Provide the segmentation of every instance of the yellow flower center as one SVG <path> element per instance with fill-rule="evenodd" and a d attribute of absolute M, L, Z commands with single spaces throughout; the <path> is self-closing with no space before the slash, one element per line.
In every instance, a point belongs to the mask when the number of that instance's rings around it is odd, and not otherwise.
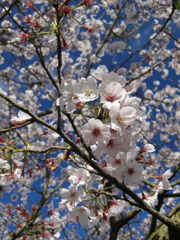
<path fill-rule="evenodd" d="M 115 119 L 120 123 L 123 123 L 125 119 L 124 117 L 120 116 Z"/>
<path fill-rule="evenodd" d="M 69 100 L 72 100 L 73 96 L 72 92 L 71 94 L 70 92 L 68 95 Z"/>
<path fill-rule="evenodd" d="M 90 89 L 86 88 L 85 91 L 88 96 L 90 96 L 92 91 Z"/>

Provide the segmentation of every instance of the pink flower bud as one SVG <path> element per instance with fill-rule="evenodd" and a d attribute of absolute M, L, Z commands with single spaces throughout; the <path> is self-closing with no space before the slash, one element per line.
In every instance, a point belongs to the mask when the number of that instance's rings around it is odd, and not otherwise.
<path fill-rule="evenodd" d="M 71 7 L 65 6 L 64 5 L 63 10 L 64 14 L 67 15 L 71 13 L 72 9 Z"/>
<path fill-rule="evenodd" d="M 80 6 L 84 5 L 89 6 L 93 4 L 93 0 L 82 0 L 84 1 L 80 2 Z"/>
<path fill-rule="evenodd" d="M 45 167 L 42 165 L 36 164 L 36 165 L 39 171 L 40 170 Z"/>
<path fill-rule="evenodd" d="M 38 21 L 34 20 L 35 21 L 31 21 L 31 27 L 35 29 L 41 28 L 42 27 L 39 23 Z"/>
<path fill-rule="evenodd" d="M 156 179 L 162 180 L 162 176 L 157 176 Z"/>
<path fill-rule="evenodd" d="M 73 133 L 70 133 L 70 139 L 73 139 Z"/>
<path fill-rule="evenodd" d="M 76 102 L 75 105 L 78 107 L 84 107 L 85 105 L 84 104 L 80 102 Z"/>
<path fill-rule="evenodd" d="M 28 40 L 29 36 L 29 34 L 27 33 L 21 33 L 20 36 L 22 42 L 24 42 Z M 16 124 L 14 123 L 13 123 L 14 125 Z"/>
<path fill-rule="evenodd" d="M 154 161 L 150 159 L 151 160 L 149 160 L 145 163 L 151 165 L 155 162 Z"/>
<path fill-rule="evenodd" d="M 28 172 L 28 176 L 29 178 L 33 177 L 33 175 L 31 171 L 29 169 Z"/>
<path fill-rule="evenodd" d="M 37 210 L 36 207 L 33 206 L 32 209 L 33 213 L 34 212 Z"/>
<path fill-rule="evenodd" d="M 64 40 L 66 39 L 61 40 L 63 41 L 63 48 L 68 49 L 70 48 L 70 45 Z"/>
<path fill-rule="evenodd" d="M 81 138 L 79 137 L 77 138 L 75 143 L 78 144 L 81 140 Z"/>
<path fill-rule="evenodd" d="M 48 129 L 46 129 L 43 133 L 43 135 L 47 135 L 48 133 Z"/>
<path fill-rule="evenodd" d="M 33 1 L 27 1 L 26 3 L 26 7 L 29 8 L 33 9 L 31 10 L 36 10 L 36 8 L 33 4 Z"/>
<path fill-rule="evenodd" d="M 31 18 L 30 16 L 26 16 L 23 18 L 23 22 L 30 24 L 31 24 L 32 19 Z"/>
<path fill-rule="evenodd" d="M 84 25 L 83 24 L 83 28 L 87 30 L 88 30 L 88 32 L 92 34 L 94 31 L 94 29 L 86 26 Z"/>

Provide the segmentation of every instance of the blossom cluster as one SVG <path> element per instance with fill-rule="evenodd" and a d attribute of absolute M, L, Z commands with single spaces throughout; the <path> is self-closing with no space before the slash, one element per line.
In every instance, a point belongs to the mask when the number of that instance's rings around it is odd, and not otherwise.
<path fill-rule="evenodd" d="M 87 146 L 90 146 L 94 153 L 102 162 L 106 163 L 105 169 L 110 173 L 116 176 L 120 180 L 129 185 L 133 183 L 141 183 L 143 166 L 135 160 L 135 156 L 132 152 L 136 152 L 136 143 L 139 139 L 140 121 L 142 117 L 142 114 L 140 110 L 140 101 L 137 97 L 131 96 L 132 91 L 126 91 L 126 81 L 125 77 L 114 72 L 109 72 L 105 66 L 100 65 L 96 70 L 92 69 L 91 74 L 87 79 L 83 78 L 78 81 L 74 80 L 69 81 L 69 83 L 63 83 L 60 88 L 61 94 L 60 98 L 57 99 L 56 104 L 69 113 L 76 111 L 78 106 L 87 107 L 93 106 L 97 113 L 92 117 L 89 118 L 82 128 L 82 137 Z"/>
<path fill-rule="evenodd" d="M 114 72 L 108 72 L 106 66 L 100 65 L 96 70 L 92 68 L 91 75 L 86 79 L 82 77 L 79 81 L 73 80 L 61 84 L 60 91 L 61 95 L 56 101 L 56 105 L 68 113 L 77 113 L 79 110 L 86 113 L 85 122 L 81 130 L 83 142 L 90 148 L 94 155 L 97 162 L 106 172 L 114 177 L 121 182 L 128 186 L 141 185 L 143 179 L 145 178 L 144 173 L 145 164 L 141 161 L 142 153 L 150 153 L 155 151 L 154 145 L 148 144 L 141 148 L 137 147 L 137 143 L 141 138 L 141 129 L 142 121 L 145 121 L 143 113 L 140 108 L 140 99 L 132 95 L 134 90 L 128 91 L 125 77 Z M 61 190 L 61 195 L 62 199 L 60 205 L 65 203 L 72 217 L 77 217 L 82 226 L 86 227 L 95 221 L 93 212 L 83 203 L 91 199 L 85 193 L 84 188 L 87 191 L 92 191 L 94 182 L 98 182 L 97 176 L 93 175 L 88 172 L 94 170 L 89 167 L 85 169 L 80 168 L 76 169 L 71 166 L 67 168 L 68 179 L 70 186 Z M 168 180 L 172 175 L 170 169 L 160 177 L 155 178 L 163 181 L 155 187 L 157 188 L 153 197 L 147 196 L 142 192 L 142 199 L 152 206 L 157 204 L 158 191 L 162 189 L 166 190 L 170 190 L 171 186 Z M 109 207 L 102 206 L 103 210 L 96 212 L 96 217 L 107 219 L 112 216 L 117 216 L 122 210 L 122 206 L 126 206 L 125 202 L 123 203 L 118 200 L 112 200 Z"/>
<path fill-rule="evenodd" d="M 114 72 L 109 72 L 105 66 L 100 65 L 96 70 L 92 69 L 91 74 L 87 79 L 82 78 L 78 81 L 72 79 L 61 84 L 60 89 L 61 96 L 56 101 L 56 105 L 68 113 L 75 113 L 79 110 L 84 111 L 89 111 L 85 122 L 81 130 L 83 142 L 91 149 L 98 163 L 106 172 L 115 177 L 126 185 L 131 186 L 134 184 L 140 184 L 143 177 L 143 165 L 136 160 L 138 154 L 136 144 L 140 137 L 140 125 L 143 115 L 140 109 L 140 100 L 136 97 L 131 95 L 133 91 L 126 90 L 126 81 L 125 77 Z M 60 203 L 67 206 L 71 217 L 77 217 L 82 226 L 87 227 L 90 223 L 92 224 L 99 218 L 107 219 L 120 213 L 122 209 L 122 204 L 118 200 L 112 201 L 109 208 L 102 206 L 102 210 L 93 214 L 90 208 L 81 204 L 90 199 L 90 196 L 86 195 L 84 189 L 89 192 L 93 188 L 93 184 L 98 181 L 98 177 L 88 172 L 94 170 L 89 167 L 87 169 L 75 168 L 69 166 L 67 169 L 68 179 L 70 186 L 61 190 L 61 195 L 62 199 Z M 147 144 L 144 148 L 144 152 L 153 152 L 154 148 L 151 144 Z"/>

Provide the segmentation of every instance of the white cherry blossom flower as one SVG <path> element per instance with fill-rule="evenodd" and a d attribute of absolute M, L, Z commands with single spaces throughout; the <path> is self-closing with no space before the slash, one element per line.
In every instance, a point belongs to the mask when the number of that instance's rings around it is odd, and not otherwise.
<path fill-rule="evenodd" d="M 14 116 L 12 116 L 11 121 L 13 124 L 19 124 L 25 122 L 31 118 L 31 116 L 24 112 L 20 110 L 18 112 L 18 117 Z"/>
<path fill-rule="evenodd" d="M 180 110 L 177 110 L 177 112 L 175 114 L 177 120 L 180 120 Z"/>
<path fill-rule="evenodd" d="M 91 77 L 87 78 L 89 79 L 82 78 L 78 86 L 78 90 L 76 94 L 81 102 L 87 102 L 92 101 L 98 98 L 99 96 L 97 92 L 97 83 L 95 79 Z"/>
<path fill-rule="evenodd" d="M 111 73 L 104 73 L 102 76 L 102 82 L 108 85 L 112 82 L 115 82 L 119 84 L 123 87 L 125 86 L 126 82 L 126 81 L 125 77 L 114 72 L 109 72 Z"/>
<path fill-rule="evenodd" d="M 122 181 L 122 174 L 125 166 L 126 156 L 124 153 L 119 152 L 116 156 L 116 157 L 107 156 L 106 159 L 106 160 L 108 164 L 106 168 L 105 166 L 105 170 L 120 181 Z"/>
<path fill-rule="evenodd" d="M 150 196 L 145 196 L 147 195 L 143 194 L 143 200 L 150 206 L 156 206 L 158 203 L 158 191 L 159 190 L 155 191 L 154 195 Z"/>
<path fill-rule="evenodd" d="M 87 145 L 91 146 L 92 145 L 96 144 L 98 142 L 100 144 L 106 144 L 109 139 L 111 134 L 110 133 L 109 127 L 101 122 L 99 119 L 96 119 L 92 118 L 83 126 L 83 130 L 82 134 L 83 138 Z"/>
<path fill-rule="evenodd" d="M 155 150 L 154 146 L 151 144 L 147 144 L 144 146 L 144 150 L 147 152 L 154 152 Z"/>
<path fill-rule="evenodd" d="M 156 178 L 158 179 L 162 180 L 161 181 L 158 187 L 159 190 L 163 189 L 164 190 L 171 190 L 172 188 L 170 182 L 168 180 L 173 174 L 173 172 L 169 169 L 161 176 Z"/>
<path fill-rule="evenodd" d="M 65 83 L 61 85 L 60 89 L 61 97 L 56 100 L 56 105 L 62 107 L 66 106 L 66 110 L 68 114 L 69 113 L 73 112 L 76 108 L 76 103 L 80 102 L 79 101 L 77 95 L 76 96 L 77 90 L 77 82 L 76 80 L 72 80 L 68 83 L 70 84 Z"/>
<path fill-rule="evenodd" d="M 22 171 L 20 171 L 22 170 L 17 168 L 11 173 L 6 173 L 0 174 L 0 179 L 1 185 L 5 185 L 6 186 L 10 185 L 13 181 L 16 181 L 20 179 Z"/>
<path fill-rule="evenodd" d="M 1 168 L 6 169 L 10 169 L 10 165 L 9 165 L 8 161 L 0 157 L 0 170 Z"/>
<path fill-rule="evenodd" d="M 63 188 L 60 190 L 61 198 L 62 196 L 61 204 L 70 203 L 68 204 L 71 204 L 66 206 L 71 207 L 74 203 L 75 205 L 80 202 L 81 202 L 81 198 L 83 195 L 82 190 L 78 190 L 76 186 L 75 185 L 71 185 L 67 188 Z"/>
<path fill-rule="evenodd" d="M 111 127 L 116 130 L 118 129 L 122 129 L 127 126 L 132 124 L 136 119 L 136 109 L 132 107 L 126 107 L 120 108 L 120 104 L 118 103 L 114 103 L 111 107 L 109 112 L 110 118 L 111 116 L 112 125 Z"/>
<path fill-rule="evenodd" d="M 126 97 L 127 94 L 125 90 L 120 84 L 115 82 L 111 82 L 109 85 L 103 84 L 100 85 L 98 89 L 99 92 L 101 97 L 101 103 L 103 103 L 103 107 L 110 109 L 110 108 L 114 103 L 118 102 L 122 99 Z"/>
<path fill-rule="evenodd" d="M 122 169 L 123 169 L 125 165 L 126 155 L 123 153 L 119 152 L 116 156 L 116 157 L 107 156 L 106 159 L 107 162 L 116 169 L 118 169 L 118 171 L 122 171 Z"/>
<path fill-rule="evenodd" d="M 97 147 L 96 152 L 99 156 L 100 155 L 104 153 L 107 153 L 113 157 L 115 157 L 116 156 L 118 152 L 123 152 L 127 153 L 130 149 L 132 144 L 131 136 L 130 135 L 125 133 L 124 135 L 119 131 L 118 130 L 116 131 L 112 129 L 111 130 L 111 135 L 109 141 L 105 144 Z"/>
<path fill-rule="evenodd" d="M 48 211 L 48 215 L 51 215 L 51 219 L 52 218 L 56 221 L 57 221 L 61 218 L 60 217 L 59 209 L 52 209 L 54 210 L 51 209 L 49 210 Z"/>
<path fill-rule="evenodd" d="M 123 208 L 122 204 L 122 200 L 114 200 L 116 201 L 111 201 L 110 204 L 110 206 L 108 210 L 108 217 L 110 218 L 112 216 L 116 216 L 120 214 Z"/>
<path fill-rule="evenodd" d="M 124 174 L 124 184 L 127 185 L 133 185 L 131 184 L 136 183 L 140 184 L 143 177 L 142 174 L 143 169 L 142 164 L 140 164 L 133 160 L 131 162 L 131 160 L 126 162 L 126 166 L 125 166 L 123 174 Z"/>
<path fill-rule="evenodd" d="M 92 76 L 96 79 L 102 81 L 102 77 L 104 73 L 108 73 L 108 70 L 106 66 L 105 65 L 101 65 L 95 70 L 96 69 L 91 69 L 90 71 Z"/>
<path fill-rule="evenodd" d="M 89 177 L 90 179 L 90 174 L 86 169 L 80 168 L 76 168 L 76 169 L 72 167 L 68 167 L 67 171 L 69 175 L 69 176 L 68 180 L 74 184 L 78 187 L 78 186 L 85 185 L 88 179 Z"/>
<path fill-rule="evenodd" d="M 71 213 L 71 215 L 73 218 L 77 218 L 80 224 L 85 228 L 87 228 L 90 222 L 90 218 L 92 215 L 92 214 L 91 210 L 83 206 L 79 207 L 75 207 Z"/>
<path fill-rule="evenodd" d="M 119 151 L 122 151 L 119 149 L 122 149 L 123 139 L 124 138 L 119 137 L 117 138 L 110 138 L 108 142 L 104 145 L 99 146 L 98 151 L 97 149 L 97 154 L 98 152 L 101 153 L 107 153 L 112 156 L 115 157 Z"/>
<path fill-rule="evenodd" d="M 127 95 L 126 93 L 126 97 L 122 99 L 121 103 L 121 107 L 128 107 L 130 106 L 136 109 L 137 111 L 139 108 L 141 100 L 139 98 L 135 97 L 132 97 L 128 95 L 130 94 L 129 91 Z"/>

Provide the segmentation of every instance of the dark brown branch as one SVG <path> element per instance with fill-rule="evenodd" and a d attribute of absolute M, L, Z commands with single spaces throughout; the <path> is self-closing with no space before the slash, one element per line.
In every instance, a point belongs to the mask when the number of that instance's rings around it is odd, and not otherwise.
<path fill-rule="evenodd" d="M 51 147 L 41 150 L 35 149 L 29 149 L 27 148 L 23 149 L 25 148 L 21 149 L 15 149 L 15 153 L 16 152 L 22 152 L 37 153 L 45 153 L 49 152 L 47 153 L 51 152 L 56 151 L 60 150 L 58 151 L 65 150 L 70 150 L 70 148 L 66 147 L 55 146 L 51 146 Z M 14 149 L 8 148 L 8 149 L 13 151 Z M 4 148 L 0 146 L 0 149 Z"/>
<path fill-rule="evenodd" d="M 173 198 L 180 197 L 180 193 L 168 193 L 170 194 L 165 194 L 164 198 Z"/>
<path fill-rule="evenodd" d="M 161 240 L 159 239 L 168 240 L 179 240 L 180 238 L 180 230 L 172 229 L 169 227 L 169 228 L 164 224 L 162 225 L 146 239 L 149 240 Z M 180 211 L 178 211 L 170 218 L 171 220 L 172 221 L 178 225 L 180 225 Z"/>
<path fill-rule="evenodd" d="M 110 232 L 110 236 L 109 240 L 116 240 L 117 238 L 118 233 L 119 229 L 123 227 L 125 225 L 138 214 L 141 210 L 134 209 L 136 210 L 133 210 L 128 213 L 119 220 L 118 221 L 114 218 L 116 217 L 111 217 L 110 220 L 110 228 L 111 226 Z"/>
<path fill-rule="evenodd" d="M 57 29 L 56 37 L 57 41 L 57 54 L 58 60 L 57 73 L 59 85 L 61 84 L 61 74 L 62 58 L 62 51 L 60 31 L 60 22 L 61 18 L 59 12 L 59 4 L 55 4 L 54 6 L 56 11 L 56 15 Z"/>

